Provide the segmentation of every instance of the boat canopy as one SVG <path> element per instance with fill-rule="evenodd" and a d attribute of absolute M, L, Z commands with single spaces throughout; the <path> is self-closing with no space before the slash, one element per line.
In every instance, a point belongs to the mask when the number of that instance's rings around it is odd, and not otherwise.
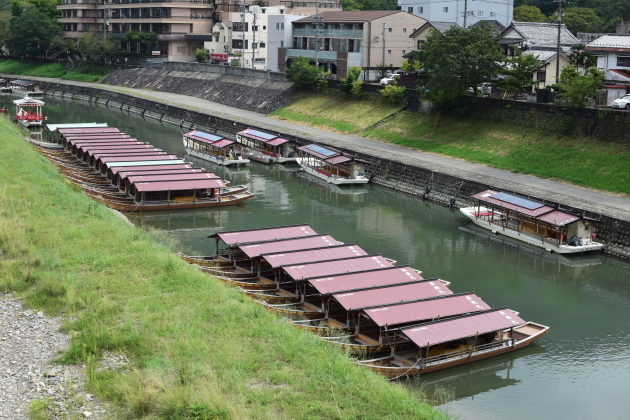
<path fill-rule="evenodd" d="M 67 143 L 75 146 L 83 144 L 107 144 L 114 143 L 135 142 L 139 142 L 144 144 L 148 144 L 130 136 L 130 135 L 121 133 L 120 135 L 89 136 L 81 137 L 69 137 L 65 139 Z"/>
<path fill-rule="evenodd" d="M 34 85 L 35 83 L 35 82 L 27 80 L 19 79 L 15 80 L 14 80 L 10 83 L 17 85 L 23 86 L 27 86 Z"/>
<path fill-rule="evenodd" d="M 123 156 L 113 157 L 105 157 L 100 159 L 102 163 L 106 164 L 113 163 L 122 163 L 126 162 L 131 163 L 143 161 L 149 161 L 154 160 L 152 161 L 169 160 L 176 160 L 178 159 L 176 155 L 150 155 L 152 156 L 147 156 L 127 157 Z"/>
<path fill-rule="evenodd" d="M 49 131 L 53 132 L 59 129 L 76 128 L 85 128 L 104 127 L 108 127 L 108 123 L 98 123 L 92 122 L 94 123 L 78 123 L 56 124 L 47 124 L 46 126 Z"/>
<path fill-rule="evenodd" d="M 149 144 L 139 141 L 124 141 L 126 142 L 105 143 L 84 143 L 76 144 L 77 149 L 85 152 L 90 151 L 106 151 L 126 149 L 135 148 L 153 148 L 153 146 Z"/>
<path fill-rule="evenodd" d="M 223 139 L 212 143 L 213 148 L 214 147 L 219 148 L 223 148 L 225 147 L 233 144 L 236 143 L 235 141 L 226 139 Z"/>
<path fill-rule="evenodd" d="M 350 258 L 351 257 L 368 255 L 365 251 L 356 245 L 337 245 L 323 248 L 291 251 L 287 252 L 271 254 L 265 254 L 261 255 L 261 259 L 268 263 L 273 268 L 277 268 L 284 265 L 318 261 L 325 261 Z"/>
<path fill-rule="evenodd" d="M 374 322 L 381 327 L 425 320 L 436 319 L 473 312 L 492 309 L 477 296 L 473 293 L 467 293 L 465 294 L 450 295 L 409 302 L 401 302 L 389 305 L 383 305 L 375 308 L 365 309 L 363 312 Z M 380 290 L 385 294 L 388 289 Z"/>
<path fill-rule="evenodd" d="M 354 161 L 362 163 L 369 163 L 362 159 L 361 159 L 346 155 L 344 153 L 334 149 L 315 144 L 309 144 L 311 145 L 302 146 L 297 149 L 331 164 L 336 164 L 345 163 L 350 161 Z"/>
<path fill-rule="evenodd" d="M 132 142 L 112 147 L 100 145 L 83 145 L 77 148 L 77 150 L 87 154 L 93 155 L 98 153 L 103 154 L 109 154 L 124 153 L 128 152 L 133 153 L 137 151 L 164 151 L 161 149 L 155 148 L 150 145 L 144 144 L 136 144 Z"/>
<path fill-rule="evenodd" d="M 24 98 L 16 100 L 13 101 L 14 104 L 20 107 L 42 107 L 45 103 L 45 102 L 25 96 Z"/>
<path fill-rule="evenodd" d="M 133 187 L 139 192 L 171 191 L 194 190 L 224 188 L 226 184 L 220 179 L 216 178 L 214 179 L 195 180 L 175 181 L 151 182 L 141 182 L 133 183 Z"/>
<path fill-rule="evenodd" d="M 227 139 L 211 134 L 200 131 L 195 130 L 187 133 L 183 134 L 183 136 L 200 142 L 208 144 L 214 147 L 221 148 L 228 146 L 235 143 L 235 141 Z"/>
<path fill-rule="evenodd" d="M 295 225 L 291 226 L 277 227 L 248 230 L 225 232 L 221 232 L 208 236 L 211 238 L 218 238 L 229 246 L 252 242 L 259 242 L 309 236 L 317 234 L 309 225 Z"/>
<path fill-rule="evenodd" d="M 169 174 L 155 175 L 132 175 L 128 177 L 129 181 L 134 184 L 138 182 L 158 182 L 172 180 L 174 181 L 179 180 L 186 180 L 209 179 L 220 179 L 219 177 L 211 173 L 187 173 L 179 174 L 167 173 Z"/>
<path fill-rule="evenodd" d="M 288 142 L 290 142 L 290 140 L 282 138 L 274 134 L 267 133 L 262 131 L 248 128 L 239 132 L 237 134 L 257 141 L 263 143 L 268 144 L 274 146 L 278 146 Z"/>
<path fill-rule="evenodd" d="M 114 175 L 118 174 L 122 175 L 122 173 L 131 174 L 138 171 L 150 171 L 154 170 L 159 171 L 164 171 L 182 169 L 187 169 L 192 168 L 192 164 L 177 164 L 173 165 L 167 164 L 168 165 L 158 164 L 152 166 L 122 167 L 114 167 L 110 168 L 111 173 Z"/>
<path fill-rule="evenodd" d="M 137 161 L 139 160 L 131 161 L 123 161 L 119 162 L 111 161 L 107 163 L 108 171 L 115 167 L 127 167 L 140 166 L 147 165 L 145 166 L 158 165 L 170 165 L 185 164 L 185 161 L 180 159 L 175 159 L 173 160 L 157 160 Z"/>
<path fill-rule="evenodd" d="M 371 287 L 376 287 L 404 283 L 412 281 L 424 280 L 417 272 L 408 266 L 390 266 L 385 268 L 356 270 L 355 272 L 347 273 L 343 270 L 327 276 L 315 275 L 308 279 L 309 284 L 317 290 L 322 295 L 324 295 Z M 441 284 L 436 281 L 436 285 Z"/>
<path fill-rule="evenodd" d="M 267 254 L 292 251 L 297 250 L 302 250 L 312 248 L 320 248 L 324 246 L 328 246 L 341 245 L 342 243 L 336 240 L 329 235 L 317 235 L 313 236 L 300 238 L 293 238 L 285 240 L 258 243 L 256 244 L 244 245 L 238 246 L 239 250 L 245 254 L 249 258 L 253 258 L 258 257 L 263 254 Z"/>
<path fill-rule="evenodd" d="M 203 173 L 202 169 L 196 168 L 179 168 L 181 169 L 158 170 L 139 171 L 125 172 L 119 172 L 118 175 L 121 180 L 123 180 L 129 177 L 140 175 L 149 175 L 172 174 L 199 173 Z M 176 165 L 170 165 L 173 166 L 178 166 Z"/>
<path fill-rule="evenodd" d="M 357 310 L 372 306 L 388 304 L 412 299 L 424 299 L 437 296 L 444 296 L 452 294 L 451 290 L 439 281 L 433 279 L 429 280 L 422 280 L 383 287 L 364 289 L 366 290 L 351 291 L 332 295 L 334 299 L 342 305 L 346 311 Z"/>
<path fill-rule="evenodd" d="M 315 277 L 327 276 L 341 273 L 345 273 L 390 267 L 392 266 L 390 262 L 380 255 L 369 255 L 331 261 L 322 261 L 290 266 L 283 266 L 282 270 L 295 281 Z"/>
<path fill-rule="evenodd" d="M 81 134 L 98 133 L 110 133 L 121 132 L 117 127 L 89 127 L 87 128 L 58 128 L 58 132 L 63 135 Z"/>
<path fill-rule="evenodd" d="M 131 148 L 133 149 L 128 149 L 113 151 L 105 151 L 93 150 L 86 153 L 96 159 L 108 157 L 127 156 L 141 156 L 162 155 L 168 153 L 158 148 L 148 149 L 143 149 Z"/>
<path fill-rule="evenodd" d="M 558 210 L 552 207 L 539 202 L 515 195 L 493 190 L 487 190 L 471 196 L 477 200 L 530 216 L 538 220 L 557 226 L 564 226 L 584 218 L 564 211 Z"/>
<path fill-rule="evenodd" d="M 506 308 L 501 308 L 477 314 L 473 314 L 452 319 L 432 322 L 410 327 L 402 328 L 401 332 L 411 340 L 419 347 L 425 347 L 452 341 L 519 326 L 526 323 L 511 310 Z"/>

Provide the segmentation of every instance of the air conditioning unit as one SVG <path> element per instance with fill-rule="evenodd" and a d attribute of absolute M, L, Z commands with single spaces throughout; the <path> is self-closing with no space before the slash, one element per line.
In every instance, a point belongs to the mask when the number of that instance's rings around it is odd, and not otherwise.
<path fill-rule="evenodd" d="M 202 19 L 204 16 L 202 14 L 198 14 L 196 15 L 197 19 Z"/>
<path fill-rule="evenodd" d="M 245 20 L 245 14 L 240 14 L 240 18 L 241 20 Z"/>

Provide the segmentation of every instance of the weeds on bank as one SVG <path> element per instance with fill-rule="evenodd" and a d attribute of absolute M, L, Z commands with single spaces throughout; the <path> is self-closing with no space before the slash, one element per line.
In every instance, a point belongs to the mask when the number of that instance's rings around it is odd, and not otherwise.
<path fill-rule="evenodd" d="M 68 320 L 63 329 L 71 335 L 71 347 L 59 358 L 62 363 L 81 363 L 87 366 L 88 387 L 95 395 L 113 402 L 120 410 L 119 416 L 135 418 L 381 418 L 385 417 L 438 418 L 445 417 L 402 388 L 352 364 L 344 355 L 315 336 L 295 329 L 235 290 L 212 279 L 173 255 L 174 243 L 160 232 L 146 232 L 130 226 L 64 180 L 54 167 L 34 152 L 8 120 L 1 118 L 0 125 L 3 140 L 0 146 L 0 262 L 0 289 L 21 290 L 27 304 L 52 313 L 63 313 Z M 125 366 L 109 368 L 100 363 L 103 357 L 118 357 Z"/>
<path fill-rule="evenodd" d="M 8 60 L 2 60 L 0 63 L 0 73 L 21 75 L 62 79 L 86 82 L 99 82 L 105 75 L 88 74 L 81 71 L 82 70 L 69 71 L 65 65 L 56 63 L 44 64 L 37 64 L 29 62 L 23 62 Z"/>

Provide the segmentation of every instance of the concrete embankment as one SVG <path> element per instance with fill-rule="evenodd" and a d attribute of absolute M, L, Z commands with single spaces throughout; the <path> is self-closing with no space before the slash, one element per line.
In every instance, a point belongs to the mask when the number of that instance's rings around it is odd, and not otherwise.
<path fill-rule="evenodd" d="M 171 93 L 131 89 L 109 90 L 99 85 L 70 82 L 46 82 L 40 79 L 47 94 L 91 102 L 180 126 L 184 129 L 198 129 L 212 132 L 231 138 L 238 131 L 250 127 L 281 133 L 286 137 L 302 144 L 317 142 L 330 145 L 368 160 L 372 164 L 370 170 L 375 184 L 448 205 L 459 207 L 473 204 L 468 196 L 489 187 L 510 191 L 599 220 L 600 224 L 598 239 L 607 244 L 605 252 L 630 259 L 630 198 L 590 190 L 558 182 L 470 163 L 450 158 L 398 147 L 352 136 L 333 133 L 284 121 L 275 120 L 257 113 Z"/>

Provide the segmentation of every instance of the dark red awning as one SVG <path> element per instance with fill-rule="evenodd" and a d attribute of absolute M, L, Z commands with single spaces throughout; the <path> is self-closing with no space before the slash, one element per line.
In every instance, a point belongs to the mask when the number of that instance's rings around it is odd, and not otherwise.
<path fill-rule="evenodd" d="M 424 279 L 416 271 L 408 266 L 389 266 L 389 267 L 357 272 L 343 274 L 337 273 L 333 276 L 324 276 L 326 277 L 315 276 L 309 279 L 309 284 L 316 289 L 322 295 L 370 287 L 377 287 L 391 284 L 395 284 Z"/>
<path fill-rule="evenodd" d="M 325 276 L 337 274 L 361 271 L 391 267 L 393 265 L 380 255 L 371 255 L 354 258 L 337 260 L 333 261 L 311 263 L 289 266 L 283 266 L 282 270 L 294 280 Z"/>
<path fill-rule="evenodd" d="M 336 300 L 347 310 L 355 310 L 367 307 L 417 299 L 422 299 L 439 296 L 444 296 L 452 294 L 451 290 L 438 280 L 419 280 L 415 282 L 398 285 L 394 285 L 390 287 L 381 287 L 365 290 L 355 291 L 333 294 L 332 297 Z"/>
<path fill-rule="evenodd" d="M 159 164 L 147 166 L 138 166 L 114 167 L 109 169 L 113 175 L 123 172 L 145 171 L 152 170 L 161 170 L 174 169 L 189 168 L 193 167 L 189 164 L 167 164 L 167 160 L 164 164 Z"/>
<path fill-rule="evenodd" d="M 129 181 L 134 184 L 140 182 L 152 182 L 167 181 L 171 180 L 175 181 L 184 180 L 211 179 L 220 179 L 219 177 L 211 173 L 189 173 L 177 174 L 173 173 L 161 174 L 137 175 L 134 174 L 127 177 Z"/>
<path fill-rule="evenodd" d="M 319 235 L 302 238 L 295 238 L 284 240 L 266 242 L 248 245 L 243 245 L 238 247 L 240 251 L 244 253 L 247 257 L 252 258 L 265 254 L 284 252 L 296 250 L 300 250 L 312 248 L 319 248 L 325 246 L 341 245 L 341 242 L 336 241 L 335 239 L 328 235 Z"/>
<path fill-rule="evenodd" d="M 204 180 L 167 181 L 161 182 L 142 182 L 134 183 L 133 186 L 138 192 L 159 191 L 172 191 L 210 189 L 222 188 L 226 186 L 221 179 L 206 179 Z"/>
<path fill-rule="evenodd" d="M 356 245 L 338 245 L 319 249 L 270 254 L 261 255 L 261 258 L 274 268 L 286 265 L 318 261 L 334 260 L 367 255 L 365 251 Z"/>
<path fill-rule="evenodd" d="M 128 177 L 138 175 L 148 175 L 175 174 L 198 173 L 203 173 L 202 169 L 196 168 L 182 168 L 178 169 L 177 168 L 173 169 L 158 170 L 138 171 L 128 171 L 120 172 L 117 174 L 122 181 Z M 180 166 L 178 165 L 170 165 L 173 166 Z"/>
<path fill-rule="evenodd" d="M 429 323 L 414 327 L 404 328 L 400 331 L 420 347 L 425 347 L 483 334 L 519 326 L 526 323 L 510 309 L 498 309 L 496 310 L 487 312 L 480 314 L 474 314 L 451 320 L 447 320 Z"/>
<path fill-rule="evenodd" d="M 227 232 L 222 232 L 209 236 L 212 237 L 217 237 L 227 245 L 231 246 L 244 243 L 268 241 L 309 236 L 316 234 L 316 233 L 309 225 L 299 225 L 295 226 L 290 226 L 247 230 Z"/>

